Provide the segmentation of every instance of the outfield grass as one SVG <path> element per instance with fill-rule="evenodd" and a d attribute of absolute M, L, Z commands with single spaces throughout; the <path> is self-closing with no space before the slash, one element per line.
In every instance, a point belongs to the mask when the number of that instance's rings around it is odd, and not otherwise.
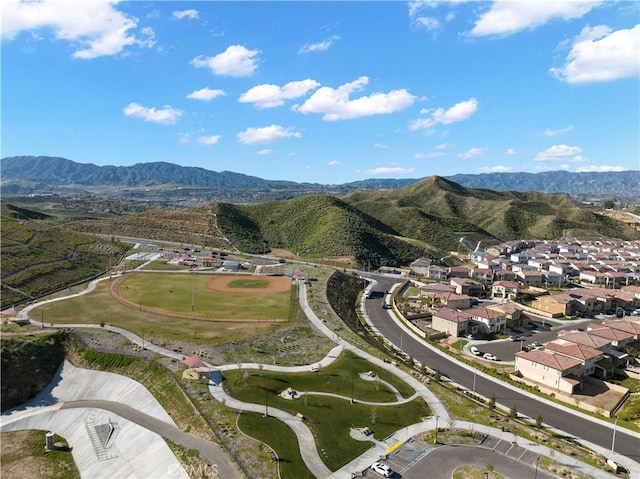
<path fill-rule="evenodd" d="M 418 422 L 432 413 L 423 399 L 419 398 L 400 406 L 373 406 L 362 404 L 357 401 L 386 402 L 396 400 L 395 395 L 381 383 L 363 380 L 358 377 L 359 373 L 377 369 L 372 364 L 348 352 L 321 372 L 292 374 L 251 371 L 246 379 L 242 369 L 225 372 L 225 384 L 230 394 L 240 400 L 253 403 L 263 404 L 287 411 L 292 414 L 301 413 L 307 418 L 306 422 L 315 436 L 320 454 L 326 465 L 332 470 L 337 470 L 370 448 L 372 443 L 353 440 L 350 436 L 350 428 L 370 427 L 375 438 L 381 440 L 402 427 Z M 350 398 L 353 386 L 354 404 L 347 399 L 316 395 L 304 395 L 295 401 L 280 398 L 279 393 L 289 387 L 304 392 L 318 391 L 335 393 Z M 263 440 L 271 445 L 271 438 Z"/>
<path fill-rule="evenodd" d="M 42 305 L 31 311 L 30 317 L 35 320 L 50 323 L 99 324 L 103 323 L 126 329 L 151 341 L 158 339 L 181 341 L 207 345 L 239 340 L 256 335 L 290 327 L 295 324 L 295 320 L 280 323 L 254 322 L 253 323 L 194 321 L 189 318 L 174 318 L 160 315 L 123 304 L 111 295 L 109 281 L 100 282 L 93 292 L 77 297 Z M 292 298 L 291 305 L 293 319 L 297 310 L 297 304 Z"/>
<path fill-rule="evenodd" d="M 205 318 L 228 319 L 261 319 L 270 320 L 288 318 L 288 307 L 290 292 L 276 293 L 238 293 L 214 291 L 206 287 L 206 283 L 217 276 L 201 273 L 195 274 L 145 273 L 136 274 L 126 278 L 119 288 L 119 293 L 122 298 L 135 305 L 190 316 L 193 304 L 195 316 Z M 247 284 L 251 284 L 250 288 L 257 291 L 268 286 L 268 281 L 247 277 L 247 280 L 235 280 L 231 283 L 237 283 L 236 287 L 246 288 Z"/>
<path fill-rule="evenodd" d="M 265 417 L 261 414 L 244 412 L 238 416 L 238 427 L 244 433 L 260 441 L 268 444 L 277 453 L 280 472 L 280 476 L 284 478 L 311 479 L 315 477 L 306 466 L 301 456 L 297 439 L 294 433 L 286 424 L 272 417 Z"/>

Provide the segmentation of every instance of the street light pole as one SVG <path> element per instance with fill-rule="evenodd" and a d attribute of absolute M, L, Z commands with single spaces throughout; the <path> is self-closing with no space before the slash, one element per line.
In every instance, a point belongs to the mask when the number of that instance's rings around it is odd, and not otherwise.
<path fill-rule="evenodd" d="M 538 462 L 540 458 L 540 456 L 539 455 L 536 459 L 535 464 L 535 470 L 534 479 L 537 479 L 538 466 Z"/>
<path fill-rule="evenodd" d="M 403 346 L 403 338 L 405 334 L 407 334 L 406 332 L 402 332 L 401 334 L 400 341 L 400 347 L 401 353 L 405 354 L 404 353 Z"/>
<path fill-rule="evenodd" d="M 265 390 L 265 412 L 264 417 L 268 417 L 268 392 L 269 391 Z"/>
<path fill-rule="evenodd" d="M 616 433 L 618 417 L 616 417 L 614 423 L 613 435 L 612 438 L 611 454 L 612 456 L 614 452 Z"/>
<path fill-rule="evenodd" d="M 475 393 L 476 383 L 476 371 L 474 367 L 473 374 L 473 385 L 472 392 Z"/>
<path fill-rule="evenodd" d="M 351 399 L 350 401 L 352 405 L 354 402 L 354 378 L 352 375 L 351 388 Z"/>
<path fill-rule="evenodd" d="M 196 319 L 195 318 L 195 313 L 194 292 L 194 272 L 190 270 L 191 280 L 191 304 L 192 320 Z"/>
<path fill-rule="evenodd" d="M 439 417 L 440 416 L 436 415 L 436 424 L 434 436 L 434 444 L 437 444 L 438 426 L 438 421 Z"/>

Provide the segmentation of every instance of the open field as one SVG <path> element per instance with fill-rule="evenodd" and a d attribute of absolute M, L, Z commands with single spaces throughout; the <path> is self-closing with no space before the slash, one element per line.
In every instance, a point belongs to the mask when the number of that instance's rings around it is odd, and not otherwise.
<path fill-rule="evenodd" d="M 193 321 L 190 316 L 174 317 L 145 310 L 143 306 L 133 307 L 120 301 L 111 293 L 109 281 L 105 281 L 98 284 L 94 291 L 86 295 L 42 305 L 31 311 L 30 315 L 32 319 L 46 323 L 105 324 L 123 328 L 159 344 L 165 341 L 180 341 L 203 345 L 220 344 L 292 327 L 296 324 L 297 304 L 297 297 L 294 289 L 291 294 L 281 293 L 286 299 L 280 299 L 286 305 L 290 305 L 291 319 L 284 322 Z M 188 291 L 188 310 L 190 310 L 191 292 L 190 278 L 186 277 L 184 295 Z M 238 310 L 252 295 L 238 295 L 236 306 Z M 203 287 L 204 293 L 215 294 Z M 196 312 L 200 304 L 196 302 Z"/>
<path fill-rule="evenodd" d="M 193 305 L 193 319 L 239 321 L 237 320 L 260 321 L 286 321 L 289 314 L 289 303 L 291 288 L 291 278 L 272 276 L 230 275 L 216 275 L 201 273 L 176 274 L 172 273 L 140 273 L 125 276 L 115 282 L 113 288 L 115 294 L 137 309 L 191 318 Z"/>

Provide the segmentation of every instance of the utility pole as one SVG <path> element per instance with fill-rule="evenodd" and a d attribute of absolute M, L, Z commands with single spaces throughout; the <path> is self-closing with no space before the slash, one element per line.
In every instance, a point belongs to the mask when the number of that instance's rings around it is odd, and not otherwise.
<path fill-rule="evenodd" d="M 191 276 L 191 304 L 192 320 L 196 319 L 195 318 L 195 313 L 194 292 L 194 271 L 190 271 L 189 273 Z"/>

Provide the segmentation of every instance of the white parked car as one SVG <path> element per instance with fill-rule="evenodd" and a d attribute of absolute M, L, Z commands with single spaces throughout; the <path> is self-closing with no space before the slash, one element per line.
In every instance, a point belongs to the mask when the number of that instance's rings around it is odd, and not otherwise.
<path fill-rule="evenodd" d="M 387 478 L 388 478 L 392 477 L 393 473 L 392 469 L 388 466 L 384 464 L 379 462 L 374 462 L 370 467 L 372 470 L 381 475 Z"/>
<path fill-rule="evenodd" d="M 478 356 L 482 353 L 480 351 L 477 347 L 473 346 L 470 348 L 470 352 L 475 355 Z"/>
<path fill-rule="evenodd" d="M 484 359 L 488 360 L 497 361 L 498 359 L 496 356 L 490 353 L 485 353 L 483 356 Z"/>

